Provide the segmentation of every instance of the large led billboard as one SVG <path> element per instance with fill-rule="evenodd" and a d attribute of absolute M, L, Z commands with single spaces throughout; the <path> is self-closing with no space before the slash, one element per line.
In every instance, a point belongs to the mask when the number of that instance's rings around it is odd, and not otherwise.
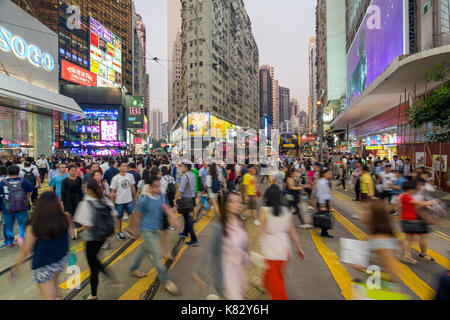
<path fill-rule="evenodd" d="M 133 96 L 131 105 L 127 104 L 126 109 L 126 127 L 129 129 L 144 129 L 144 97 L 140 96 Z"/>
<path fill-rule="evenodd" d="M 122 87 L 122 40 L 94 19 L 95 18 L 90 17 L 90 71 L 97 75 L 97 86 L 102 87 Z"/>
<path fill-rule="evenodd" d="M 85 69 L 71 63 L 61 58 L 61 78 L 84 86 L 97 86 L 97 75 Z"/>
<path fill-rule="evenodd" d="M 406 54 L 404 0 L 373 0 L 371 4 L 347 54 L 347 105 L 349 104 L 361 94 L 394 60 L 398 55 Z"/>

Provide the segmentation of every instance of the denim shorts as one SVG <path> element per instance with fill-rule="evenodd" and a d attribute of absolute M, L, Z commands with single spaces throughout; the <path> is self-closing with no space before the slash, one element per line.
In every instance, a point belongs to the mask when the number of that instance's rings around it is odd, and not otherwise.
<path fill-rule="evenodd" d="M 65 270 L 68 260 L 68 256 L 66 256 L 57 262 L 53 263 L 49 265 L 46 265 L 34 270 L 33 271 L 32 281 L 36 284 L 40 284 L 45 283 L 51 280 L 58 274 Z"/>
<path fill-rule="evenodd" d="M 124 214 L 124 212 L 125 208 L 129 216 L 130 215 L 133 213 L 133 212 L 135 204 L 134 202 L 128 202 L 130 203 L 122 204 L 115 204 L 115 207 L 118 213 L 118 214 L 117 218 L 120 219 L 122 218 Z"/>

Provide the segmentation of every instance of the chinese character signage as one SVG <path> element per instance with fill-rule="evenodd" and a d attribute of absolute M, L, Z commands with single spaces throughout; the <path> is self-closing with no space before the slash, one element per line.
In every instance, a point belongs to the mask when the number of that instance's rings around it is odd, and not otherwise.
<path fill-rule="evenodd" d="M 87 86 L 97 86 L 97 75 L 89 71 L 71 63 L 61 58 L 61 78 L 65 80 L 73 82 L 80 85 Z"/>
<path fill-rule="evenodd" d="M 97 75 L 97 86 L 102 87 L 115 87 L 122 88 L 122 40 L 91 17 L 90 20 L 90 49 L 91 71 L 92 72 Z"/>
<path fill-rule="evenodd" d="M 316 140 L 316 139 L 315 135 L 310 135 L 304 134 L 302 135 L 301 136 L 301 143 L 311 142 L 315 142 Z"/>
<path fill-rule="evenodd" d="M 101 133 L 101 141 L 117 141 L 118 139 L 118 128 L 117 121 L 102 120 L 100 123 Z"/>

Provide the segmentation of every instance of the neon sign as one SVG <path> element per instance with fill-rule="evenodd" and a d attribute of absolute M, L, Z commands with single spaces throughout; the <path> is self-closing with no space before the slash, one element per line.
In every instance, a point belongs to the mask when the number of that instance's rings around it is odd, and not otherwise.
<path fill-rule="evenodd" d="M 101 140 L 104 141 L 116 141 L 118 140 L 117 133 L 117 121 L 112 121 L 102 120 L 100 123 L 101 136 Z"/>
<path fill-rule="evenodd" d="M 55 66 L 55 62 L 52 56 L 48 53 L 44 52 L 39 48 L 32 44 L 28 45 L 26 41 L 22 38 L 16 35 L 14 35 L 6 29 L 0 25 L 0 49 L 6 52 L 12 52 L 16 57 L 20 59 L 24 59 L 28 58 L 29 62 L 37 67 L 43 67 L 43 69 L 50 72 L 54 70 Z"/>

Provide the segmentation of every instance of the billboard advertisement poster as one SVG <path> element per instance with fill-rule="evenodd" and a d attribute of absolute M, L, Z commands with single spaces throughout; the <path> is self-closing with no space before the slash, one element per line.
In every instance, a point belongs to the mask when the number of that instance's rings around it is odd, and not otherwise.
<path fill-rule="evenodd" d="M 212 137 L 221 138 L 226 138 L 226 121 L 220 119 L 214 116 L 211 116 L 211 135 Z"/>
<path fill-rule="evenodd" d="M 447 172 L 447 155 L 432 155 L 433 169 L 436 172 Z"/>
<path fill-rule="evenodd" d="M 118 128 L 117 121 L 103 120 L 100 122 L 101 134 L 101 141 L 117 141 L 118 135 Z"/>
<path fill-rule="evenodd" d="M 144 97 L 140 96 L 135 96 L 133 97 L 132 98 L 132 104 L 126 106 L 126 127 L 130 129 L 144 129 Z"/>
<path fill-rule="evenodd" d="M 98 62 L 98 66 L 96 65 L 90 70 L 95 73 L 100 77 L 97 77 L 97 86 L 117 87 L 122 88 L 122 60 L 121 62 L 122 54 L 121 52 L 122 48 L 122 42 L 120 38 L 115 35 L 93 18 L 90 16 L 90 55 L 91 61 L 94 60 Z"/>
<path fill-rule="evenodd" d="M 314 135 L 310 135 L 304 134 L 300 136 L 301 143 L 311 142 L 315 142 L 315 138 L 316 139 Z"/>
<path fill-rule="evenodd" d="M 99 62 L 92 59 L 91 58 L 90 68 L 91 72 L 97 75 L 98 73 L 99 75 Z"/>
<path fill-rule="evenodd" d="M 425 153 L 423 152 L 416 152 L 415 155 L 415 167 L 418 168 L 425 167 Z"/>
<path fill-rule="evenodd" d="M 209 137 L 210 121 L 210 114 L 208 113 L 190 113 L 189 116 L 189 128 L 190 136 L 193 137 Z"/>
<path fill-rule="evenodd" d="M 398 56 L 406 53 L 404 41 L 405 34 L 404 27 L 404 1 L 396 0 L 373 0 L 347 54 L 347 106 L 362 93 Z"/>
<path fill-rule="evenodd" d="M 61 78 L 68 81 L 84 86 L 97 86 L 97 75 L 85 69 L 71 63 L 61 58 Z"/>

